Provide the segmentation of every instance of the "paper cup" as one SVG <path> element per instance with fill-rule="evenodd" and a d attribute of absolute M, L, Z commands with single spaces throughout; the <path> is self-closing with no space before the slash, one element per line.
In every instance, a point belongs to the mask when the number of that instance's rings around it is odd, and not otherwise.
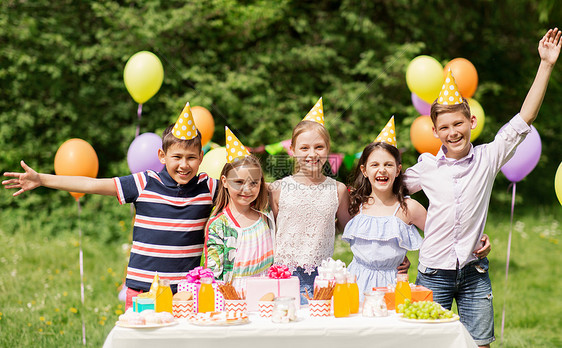
<path fill-rule="evenodd" d="M 238 317 L 247 315 L 247 304 L 246 300 L 226 300 L 224 301 L 225 305 L 225 311 L 232 316 Z"/>
<path fill-rule="evenodd" d="M 309 313 L 310 317 L 328 317 L 330 316 L 331 306 L 331 300 L 309 300 Z"/>
<path fill-rule="evenodd" d="M 172 303 L 173 315 L 175 318 L 188 318 L 194 314 L 195 304 L 194 306 L 195 301 L 194 300 L 190 300 L 188 301 L 173 301 Z"/>
<path fill-rule="evenodd" d="M 272 315 L 272 313 L 274 305 L 274 301 L 258 301 L 258 308 L 260 317 L 265 318 L 270 318 Z"/>

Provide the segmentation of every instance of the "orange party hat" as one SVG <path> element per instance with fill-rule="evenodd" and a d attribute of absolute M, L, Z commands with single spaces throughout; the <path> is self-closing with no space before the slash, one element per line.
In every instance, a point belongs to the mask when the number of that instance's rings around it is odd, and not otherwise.
<path fill-rule="evenodd" d="M 197 130 L 190 107 L 189 102 L 188 101 L 178 118 L 173 128 L 172 133 L 176 138 L 184 140 L 189 140 L 194 138 L 198 135 Z"/>
<path fill-rule="evenodd" d="M 227 163 L 231 163 L 237 159 L 252 155 L 251 154 L 227 126 L 225 126 L 226 147 L 227 153 Z"/>
<path fill-rule="evenodd" d="M 461 104 L 463 101 L 463 99 L 456 84 L 455 80 L 452 74 L 451 69 L 448 69 L 447 75 L 446 77 L 438 98 L 437 101 L 438 104 L 446 105 L 450 105 Z"/>
<path fill-rule="evenodd" d="M 391 118 L 376 138 L 374 142 L 384 142 L 394 146 L 395 147 L 397 147 L 397 145 L 395 127 L 394 116 L 391 117 Z"/>
<path fill-rule="evenodd" d="M 323 110 L 322 97 L 320 97 L 320 98 L 314 106 L 303 119 L 302 121 L 311 121 L 316 122 L 322 125 L 324 125 L 324 117 Z"/>

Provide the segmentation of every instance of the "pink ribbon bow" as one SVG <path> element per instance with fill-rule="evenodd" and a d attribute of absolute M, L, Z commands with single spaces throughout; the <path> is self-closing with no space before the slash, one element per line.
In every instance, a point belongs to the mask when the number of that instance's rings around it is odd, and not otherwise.
<path fill-rule="evenodd" d="M 291 273 L 286 265 L 273 265 L 268 269 L 268 274 L 269 278 L 276 279 L 287 279 L 291 277 Z"/>
<path fill-rule="evenodd" d="M 212 282 L 215 283 L 214 274 L 209 268 L 197 267 L 187 273 L 186 278 L 189 284 L 190 283 L 200 284 L 201 282 L 201 278 L 208 277 L 212 278 Z"/>

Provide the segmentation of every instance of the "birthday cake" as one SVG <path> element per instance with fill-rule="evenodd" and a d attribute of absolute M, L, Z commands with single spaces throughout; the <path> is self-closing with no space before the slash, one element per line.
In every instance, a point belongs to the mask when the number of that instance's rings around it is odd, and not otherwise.
<path fill-rule="evenodd" d="M 300 283 L 298 278 L 291 276 L 287 266 L 273 265 L 268 272 L 268 277 L 250 277 L 246 278 L 246 282 L 245 291 L 248 311 L 258 311 L 258 302 L 265 294 L 272 293 L 276 297 L 283 297 L 287 296 L 295 298 L 295 304 L 296 308 L 300 308 Z"/>

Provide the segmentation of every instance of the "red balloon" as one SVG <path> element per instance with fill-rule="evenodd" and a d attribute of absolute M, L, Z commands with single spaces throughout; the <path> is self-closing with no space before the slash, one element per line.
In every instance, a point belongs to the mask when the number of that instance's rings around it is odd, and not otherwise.
<path fill-rule="evenodd" d="M 96 177 L 98 170 L 98 158 L 96 152 L 90 144 L 82 139 L 75 138 L 66 141 L 58 148 L 54 161 L 54 167 L 56 175 L 81 176 Z M 71 195 L 77 200 L 85 194 L 83 193 L 70 192 Z"/>
<path fill-rule="evenodd" d="M 433 124 L 429 115 L 419 116 L 419 117 L 415 119 L 411 126 L 410 131 L 411 142 L 418 152 L 421 153 L 428 152 L 434 155 L 436 155 L 440 148 L 442 144 L 439 138 L 436 138 L 433 133 Z"/>
<path fill-rule="evenodd" d="M 457 85 L 462 96 L 467 99 L 472 97 L 476 90 L 478 83 L 478 75 L 475 67 L 471 62 L 464 58 L 455 58 L 448 63 L 444 68 L 444 75 L 446 76 L 448 69 L 450 69 Z"/>

